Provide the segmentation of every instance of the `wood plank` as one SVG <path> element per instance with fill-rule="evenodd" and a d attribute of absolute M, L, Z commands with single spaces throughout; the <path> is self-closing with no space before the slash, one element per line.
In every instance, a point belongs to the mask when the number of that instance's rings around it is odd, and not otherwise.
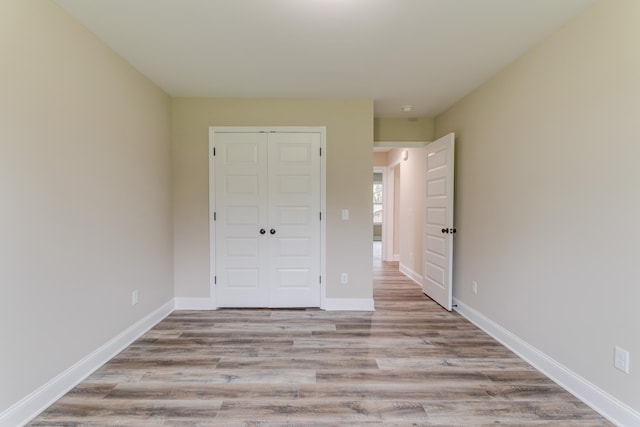
<path fill-rule="evenodd" d="M 607 421 L 456 313 L 449 313 L 422 294 L 421 288 L 398 272 L 398 263 L 383 263 L 377 260 L 374 275 L 375 312 L 327 312 L 315 309 L 289 310 L 252 309 L 205 311 L 176 311 L 33 420 L 31 426 L 234 426 L 259 425 L 280 426 L 303 425 L 326 426 L 349 425 L 493 426 L 497 424 L 532 426 L 610 426 Z"/>

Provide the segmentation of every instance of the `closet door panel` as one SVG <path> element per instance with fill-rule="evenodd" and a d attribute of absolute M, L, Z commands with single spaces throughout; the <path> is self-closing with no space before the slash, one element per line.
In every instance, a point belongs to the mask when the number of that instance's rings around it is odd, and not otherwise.
<path fill-rule="evenodd" d="M 316 307 L 320 305 L 320 177 L 320 133 L 269 133 L 269 165 L 268 171 L 269 191 L 269 225 L 274 234 L 270 234 L 269 247 L 269 307 Z"/>
<path fill-rule="evenodd" d="M 265 134 L 257 133 L 218 133 L 215 140 L 216 154 L 215 172 L 216 220 L 216 293 L 219 307 L 265 307 L 268 302 L 267 270 L 268 254 L 268 245 L 267 236 L 260 233 L 260 229 L 267 227 L 267 143 Z"/>

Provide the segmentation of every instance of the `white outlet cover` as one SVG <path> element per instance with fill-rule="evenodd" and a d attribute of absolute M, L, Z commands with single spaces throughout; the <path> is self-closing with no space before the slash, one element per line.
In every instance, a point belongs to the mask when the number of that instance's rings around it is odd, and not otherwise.
<path fill-rule="evenodd" d="M 616 346 L 614 353 L 614 367 L 628 374 L 629 372 L 629 363 L 630 356 L 629 352 L 621 348 Z"/>

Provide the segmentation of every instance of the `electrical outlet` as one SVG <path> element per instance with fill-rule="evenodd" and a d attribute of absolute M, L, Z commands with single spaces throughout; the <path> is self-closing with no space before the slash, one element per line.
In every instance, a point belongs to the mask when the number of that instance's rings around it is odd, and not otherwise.
<path fill-rule="evenodd" d="M 348 273 L 342 273 L 340 279 L 341 284 L 348 284 Z"/>
<path fill-rule="evenodd" d="M 614 367 L 626 373 L 629 374 L 630 366 L 630 353 L 622 348 L 616 346 L 614 352 Z"/>
<path fill-rule="evenodd" d="M 473 281 L 472 282 L 472 292 L 475 294 L 473 295 L 477 295 L 478 291 L 478 284 L 475 280 Z"/>
<path fill-rule="evenodd" d="M 132 306 L 134 306 L 138 304 L 139 300 L 139 294 L 138 290 L 134 290 L 132 293 L 132 297 L 131 302 Z"/>

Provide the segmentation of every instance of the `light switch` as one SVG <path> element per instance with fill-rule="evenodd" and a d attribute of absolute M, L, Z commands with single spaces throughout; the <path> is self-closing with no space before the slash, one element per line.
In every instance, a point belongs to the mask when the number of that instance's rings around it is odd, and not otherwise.
<path fill-rule="evenodd" d="M 342 220 L 347 221 L 345 220 L 349 220 L 349 210 L 347 209 L 342 209 Z"/>

